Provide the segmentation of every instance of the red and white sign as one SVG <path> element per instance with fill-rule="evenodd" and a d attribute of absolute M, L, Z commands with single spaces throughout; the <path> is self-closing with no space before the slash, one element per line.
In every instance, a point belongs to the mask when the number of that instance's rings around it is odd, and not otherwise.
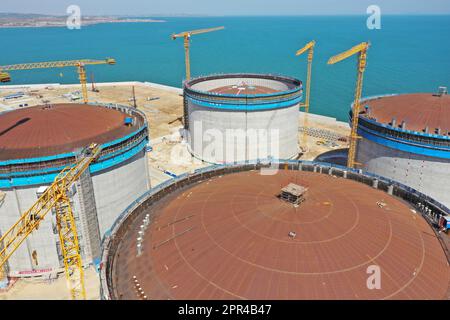
<path fill-rule="evenodd" d="M 9 272 L 9 276 L 14 277 L 29 276 L 33 276 L 40 275 L 53 272 L 54 271 L 56 271 L 52 268 L 47 268 L 43 269 L 27 270 Z"/>

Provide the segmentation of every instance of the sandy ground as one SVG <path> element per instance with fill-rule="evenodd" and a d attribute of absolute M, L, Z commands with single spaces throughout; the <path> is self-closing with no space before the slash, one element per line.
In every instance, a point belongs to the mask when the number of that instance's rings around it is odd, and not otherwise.
<path fill-rule="evenodd" d="M 29 279 L 22 279 L 18 281 L 6 292 L 0 292 L 0 300 L 70 300 L 70 292 L 69 292 L 64 274 L 62 274 L 56 279 L 51 281 L 28 278 Z M 86 300 L 98 300 L 100 297 L 100 282 L 98 273 L 95 271 L 94 267 L 90 267 L 84 270 L 85 280 Z"/>
<path fill-rule="evenodd" d="M 348 137 L 350 133 L 350 128 L 348 124 L 343 122 L 336 121 L 335 119 L 311 114 L 308 116 L 307 123 L 308 127 L 313 128 L 322 129 L 333 133 L 339 136 Z M 338 146 L 334 148 L 329 147 L 322 145 L 316 144 L 320 141 L 326 141 L 325 139 L 313 137 L 308 135 L 304 136 L 301 131 L 299 134 L 299 144 L 303 147 L 305 144 L 304 142 L 306 137 L 306 151 L 307 152 L 303 154 L 300 159 L 305 160 L 313 160 L 319 155 L 332 150 L 343 148 L 348 148 L 348 143 L 337 141 L 335 141 Z M 301 112 L 299 118 L 299 126 L 302 127 L 305 125 L 304 118 L 304 114 L 305 113 Z"/>
<path fill-rule="evenodd" d="M 181 141 L 180 131 L 182 127 L 183 99 L 180 91 L 157 87 L 152 87 L 139 83 L 118 84 L 96 85 L 100 92 L 93 92 L 89 84 L 89 102 L 117 103 L 130 106 L 134 106 L 133 95 L 133 85 L 135 90 L 137 108 L 141 110 L 146 114 L 149 124 L 150 138 L 153 149 L 148 155 L 149 168 L 152 187 L 172 177 L 164 171 L 177 175 L 209 165 L 193 158 L 188 153 L 185 143 Z M 65 103 L 70 102 L 69 98 L 63 97 L 64 94 L 73 93 L 80 90 L 79 85 L 64 86 L 51 85 L 31 88 L 27 87 L 11 89 L 0 88 L 0 112 L 20 108 L 21 104 L 30 106 L 48 103 Z M 0 293 L 0 299 L 69 299 L 69 293 L 66 286 L 64 275 L 51 283 L 32 280 L 20 280 L 6 293 Z M 347 125 L 328 118 L 312 115 L 308 117 L 308 126 L 328 130 L 346 136 L 350 133 Z M 90 267 L 85 274 L 87 293 L 88 299 L 99 299 L 99 281 L 98 276 L 94 269 Z M 317 144 L 318 138 L 307 136 L 307 152 L 299 159 L 312 160 L 318 155 L 333 149 Z M 25 92 L 26 96 L 17 100 L 4 101 L 2 97 L 19 91 Z M 299 125 L 303 127 L 303 117 L 300 113 Z M 299 132 L 299 143 L 303 142 L 303 133 Z M 346 144 L 340 143 L 340 147 L 346 147 Z"/>

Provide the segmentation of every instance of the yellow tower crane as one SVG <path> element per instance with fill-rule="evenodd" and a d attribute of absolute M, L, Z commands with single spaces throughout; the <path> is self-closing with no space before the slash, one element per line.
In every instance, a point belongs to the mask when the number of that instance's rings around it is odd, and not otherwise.
<path fill-rule="evenodd" d="M 2 273 L 6 263 L 9 258 L 32 232 L 38 229 L 40 223 L 51 210 L 54 209 L 66 276 L 68 283 L 72 299 L 86 299 L 82 263 L 79 244 L 77 230 L 74 217 L 67 192 L 70 187 L 99 155 L 101 150 L 101 146 L 94 143 L 82 150 L 81 156 L 74 165 L 66 167 L 56 177 L 54 181 L 39 198 L 30 209 L 26 211 L 12 227 L 1 236 L 0 240 L 0 280 L 5 276 Z"/>
<path fill-rule="evenodd" d="M 352 114 L 352 124 L 350 138 L 350 143 L 348 155 L 347 166 L 350 168 L 354 168 L 356 164 L 360 164 L 355 162 L 356 154 L 357 142 L 360 137 L 357 133 L 359 116 L 360 108 L 360 102 L 362 94 L 364 74 L 366 68 L 367 58 L 367 52 L 370 45 L 368 42 L 363 42 L 347 51 L 332 57 L 329 59 L 328 64 L 334 64 L 350 57 L 356 54 L 360 54 L 359 55 L 357 70 L 357 80 L 354 100 Z"/>
<path fill-rule="evenodd" d="M 29 70 L 33 69 L 52 68 L 72 67 L 76 67 L 78 73 L 82 91 L 84 103 L 88 103 L 88 95 L 86 73 L 85 65 L 94 65 L 105 64 L 112 65 L 116 64 L 116 60 L 112 58 L 106 58 L 108 59 L 100 60 L 84 59 L 78 60 L 56 61 L 47 62 L 29 63 L 9 65 L 0 66 L 0 82 L 10 82 L 11 78 L 9 74 L 5 71 Z"/>
<path fill-rule="evenodd" d="M 177 34 L 174 34 L 170 37 L 174 40 L 178 38 L 184 38 L 185 59 L 186 69 L 186 80 L 190 80 L 190 59 L 189 55 L 190 37 L 193 35 L 211 32 L 221 30 L 225 28 L 222 26 L 218 27 L 206 29 L 201 29 L 197 30 L 187 31 Z"/>
<path fill-rule="evenodd" d="M 310 101 L 311 77 L 312 65 L 314 53 L 315 41 L 313 40 L 307 44 L 301 49 L 296 52 L 296 56 L 301 55 L 307 51 L 308 51 L 308 55 L 307 59 L 308 63 L 307 72 L 306 93 L 305 98 L 305 103 L 300 105 L 305 108 L 304 119 L 304 126 L 302 142 L 305 152 L 307 148 L 307 140 L 308 118 L 309 111 Z"/>

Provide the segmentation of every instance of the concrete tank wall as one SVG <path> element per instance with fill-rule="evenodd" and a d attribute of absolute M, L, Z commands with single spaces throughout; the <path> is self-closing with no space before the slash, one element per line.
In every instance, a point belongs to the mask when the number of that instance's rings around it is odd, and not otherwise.
<path fill-rule="evenodd" d="M 83 264 L 87 265 L 93 262 L 93 259 L 99 258 L 101 237 L 112 225 L 122 211 L 137 198 L 150 189 L 150 183 L 146 167 L 147 156 L 144 150 L 125 162 L 101 172 L 94 174 L 92 178 L 98 221 L 89 221 L 89 223 L 97 223 L 100 230 L 100 236 L 95 240 L 99 243 L 91 243 L 89 247 L 93 246 L 99 248 L 91 255 L 91 249 L 85 251 L 87 241 L 93 241 L 86 225 L 83 226 L 80 217 L 81 206 L 80 199 L 80 191 L 77 186 L 72 190 L 76 191 L 71 195 L 72 207 L 77 225 L 82 252 Z M 32 233 L 10 258 L 8 262 L 9 276 L 25 276 L 36 275 L 57 270 L 63 267 L 62 260 L 58 257 L 59 249 L 59 239 L 56 227 L 56 220 L 53 213 L 49 212 L 46 217 L 41 223 L 38 230 Z M 3 204 L 0 208 L 0 229 L 2 234 L 19 219 L 20 215 L 32 206 L 38 198 L 37 191 L 40 186 L 25 187 L 3 190 L 6 196 Z M 37 251 L 38 265 L 33 263 L 32 254 L 33 250 Z"/>
<path fill-rule="evenodd" d="M 150 189 L 150 182 L 145 148 L 149 141 L 147 122 L 144 114 L 138 110 L 118 105 L 105 105 L 104 107 L 118 110 L 127 114 L 133 114 L 138 120 L 132 133 L 103 144 L 101 154 L 69 189 L 68 193 L 77 227 L 83 264 L 87 265 L 97 261 L 100 254 L 101 239 L 124 209 L 137 198 Z M 63 167 L 70 166 L 78 155 L 74 150 L 73 154 L 53 155 L 43 159 L 39 158 L 14 160 L 18 163 L 11 166 L 10 161 L 1 161 L 0 188 L 5 194 L 5 199 L 0 205 L 0 235 L 5 234 L 37 200 L 43 191 L 41 187 L 49 186 Z M 55 215 L 51 210 L 38 227 L 18 248 L 8 260 L 8 276 L 36 276 L 62 270 L 63 264 Z M 42 170 L 34 170 L 37 163 Z"/>
<path fill-rule="evenodd" d="M 58 235 L 52 227 L 56 225 L 53 217 L 49 219 L 53 213 L 49 212 L 47 218 L 40 224 L 39 229 L 31 234 L 9 259 L 8 263 L 10 271 L 30 271 L 33 269 L 45 269 L 59 267 L 59 261 L 56 246 Z M 35 203 L 38 198 L 37 193 L 38 186 L 36 187 L 16 188 L 8 190 L 3 190 L 6 195 L 3 204 L 0 208 L 0 226 L 2 234 L 8 230 L 18 220 L 22 213 L 31 207 Z M 38 265 L 33 265 L 32 253 L 35 249 L 37 252 Z"/>
<path fill-rule="evenodd" d="M 234 162 L 257 159 L 265 159 L 271 156 L 278 159 L 289 159 L 297 155 L 299 151 L 298 142 L 298 104 L 287 108 L 248 112 L 242 111 L 220 110 L 202 107 L 190 102 L 188 108 L 190 125 L 189 146 L 192 153 L 197 157 L 213 163 Z M 215 153 L 210 152 L 213 148 Z"/>
<path fill-rule="evenodd" d="M 435 199 L 450 208 L 450 159 L 445 159 L 426 156 L 390 148 L 381 144 L 376 143 L 367 139 L 362 139 L 358 144 L 357 157 L 357 161 L 363 164 L 364 170 L 389 178 L 409 186 Z"/>
<path fill-rule="evenodd" d="M 97 213 L 99 221 L 100 234 L 103 235 L 112 225 L 122 211 L 132 202 L 138 197 L 150 189 L 150 183 L 146 166 L 147 160 L 147 155 L 144 149 L 141 152 L 121 165 L 97 174 L 92 177 L 97 207 Z"/>
<path fill-rule="evenodd" d="M 225 74 L 196 78 L 184 83 L 184 107 L 185 139 L 188 143 L 189 151 L 196 157 L 211 163 L 231 163 L 250 160 L 273 158 L 280 159 L 289 159 L 298 155 L 299 104 L 302 98 L 303 88 L 300 80 L 287 77 L 263 74 Z M 245 82 L 245 87 L 256 86 L 265 94 L 237 89 Z M 228 87 L 231 93 L 226 94 L 215 92 L 214 89 Z M 237 92 L 233 93 L 234 88 Z"/>

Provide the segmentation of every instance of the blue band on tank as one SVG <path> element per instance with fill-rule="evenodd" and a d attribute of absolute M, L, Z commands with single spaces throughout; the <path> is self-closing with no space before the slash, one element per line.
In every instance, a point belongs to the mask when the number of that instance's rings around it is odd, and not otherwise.
<path fill-rule="evenodd" d="M 377 121 L 371 119 L 365 118 L 361 118 L 361 115 L 360 117 L 360 123 L 364 121 L 376 126 L 380 127 L 385 128 L 392 131 L 402 133 L 406 133 L 422 137 L 439 139 L 444 140 L 450 140 L 450 136 L 446 136 L 442 135 L 427 133 L 404 129 L 393 127 L 389 125 L 377 122 Z M 350 118 L 350 124 L 351 122 L 351 116 Z"/>
<path fill-rule="evenodd" d="M 64 169 L 66 166 L 65 164 L 64 166 L 54 167 L 45 168 L 45 169 L 25 171 L 21 171 L 5 173 L 0 174 L 0 179 L 2 178 L 6 178 L 24 176 L 29 176 L 40 175 L 50 173 L 59 172 Z M 98 162 L 111 158 L 127 150 L 127 149 L 121 149 L 116 151 L 100 157 L 97 161 Z M 128 149 L 133 147 L 139 144 L 140 144 L 143 139 L 147 140 L 146 136 L 141 138 L 128 146 Z"/>
<path fill-rule="evenodd" d="M 0 161 L 0 166 L 4 166 L 18 164 L 18 165 L 22 164 L 37 163 L 41 162 L 52 161 L 66 158 L 75 157 L 77 152 L 71 152 L 69 153 L 65 153 L 61 154 L 42 157 L 31 158 L 19 159 L 13 159 L 4 161 Z M 147 128 L 147 125 L 144 125 L 143 127 L 136 131 L 123 137 L 107 143 L 102 144 L 102 148 L 109 147 L 120 143 L 138 134 Z"/>
<path fill-rule="evenodd" d="M 197 90 L 190 88 L 189 87 L 189 91 L 193 92 L 196 94 L 200 95 L 217 97 L 221 97 L 233 99 L 246 97 L 252 99 L 262 98 L 273 97 L 278 97 L 298 92 L 303 88 L 301 85 L 300 87 L 285 91 L 281 92 L 268 93 L 264 94 L 248 94 L 244 96 L 237 96 L 232 94 L 228 94 L 211 92 Z M 189 92 L 187 93 L 189 96 Z"/>
<path fill-rule="evenodd" d="M 276 102 L 255 104 L 237 104 L 215 103 L 209 102 L 192 98 L 188 96 L 187 99 L 194 104 L 197 105 L 208 108 L 220 109 L 225 110 L 237 110 L 246 111 L 265 110 L 285 108 L 293 106 L 300 103 L 302 99 L 302 95 L 293 99 L 288 99 L 290 100 Z"/>
<path fill-rule="evenodd" d="M 130 148 L 126 151 L 120 150 L 122 153 L 116 152 L 114 156 L 110 157 L 110 156 L 102 161 L 101 160 L 90 165 L 90 172 L 93 174 L 102 170 L 107 169 L 111 167 L 126 161 L 134 156 L 143 150 L 146 146 L 148 142 L 148 137 L 145 137 L 140 143 Z M 55 178 L 59 171 L 55 171 L 57 172 L 40 174 L 32 176 L 15 176 L 7 178 L 0 178 L 0 188 L 7 188 L 25 186 L 44 184 L 49 184 L 53 182 Z M 53 171 L 55 168 L 50 169 Z"/>
<path fill-rule="evenodd" d="M 382 133 L 366 128 L 362 126 L 358 126 L 358 134 L 367 139 L 378 144 L 383 145 L 390 148 L 402 151 L 426 156 L 446 159 L 450 159 L 450 148 L 442 147 L 432 146 L 428 144 L 423 144 L 419 142 L 415 142 L 394 138 L 391 136 L 382 134 Z"/>

